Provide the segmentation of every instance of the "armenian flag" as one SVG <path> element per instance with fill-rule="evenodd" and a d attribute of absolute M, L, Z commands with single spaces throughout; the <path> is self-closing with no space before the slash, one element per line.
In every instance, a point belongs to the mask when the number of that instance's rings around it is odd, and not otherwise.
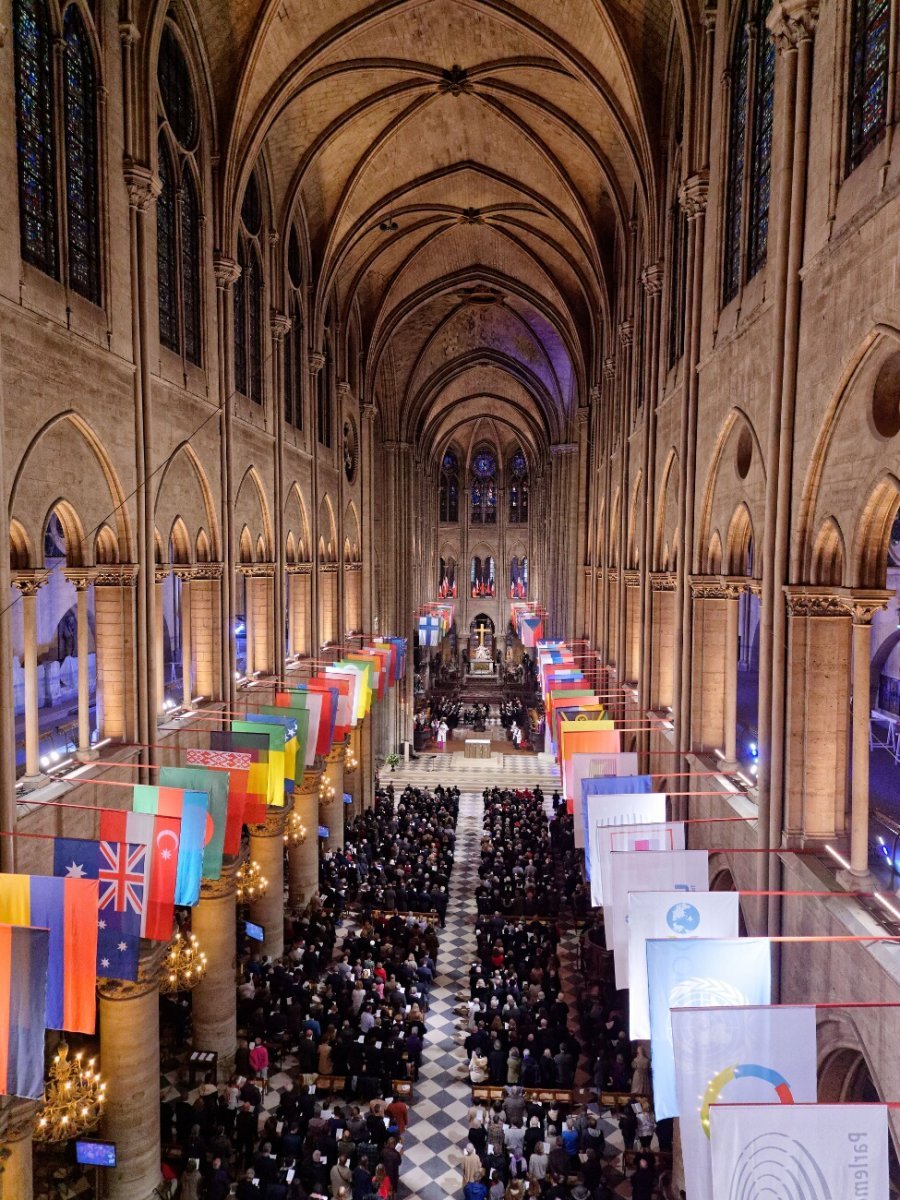
<path fill-rule="evenodd" d="M 48 968 L 44 1022 L 46 1028 L 93 1034 L 95 1028 L 96 1006 L 95 1000 L 99 880 L 6 874 L 0 874 L 0 923 L 49 930 Z"/>
<path fill-rule="evenodd" d="M 44 1086 L 43 1068 L 44 1058 L 44 1018 L 49 960 L 49 930 L 3 924 L 0 928 L 0 1094 L 35 1099 L 42 1098 Z"/>

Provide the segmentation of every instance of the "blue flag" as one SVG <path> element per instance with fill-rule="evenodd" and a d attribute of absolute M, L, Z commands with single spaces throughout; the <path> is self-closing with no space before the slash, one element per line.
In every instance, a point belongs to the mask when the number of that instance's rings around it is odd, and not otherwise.
<path fill-rule="evenodd" d="M 97 921 L 98 929 L 96 968 L 97 976 L 137 981 L 141 920 L 145 899 L 148 856 L 147 847 L 143 844 L 63 838 L 56 838 L 54 846 L 54 876 L 66 878 L 95 879 L 99 880 Z"/>

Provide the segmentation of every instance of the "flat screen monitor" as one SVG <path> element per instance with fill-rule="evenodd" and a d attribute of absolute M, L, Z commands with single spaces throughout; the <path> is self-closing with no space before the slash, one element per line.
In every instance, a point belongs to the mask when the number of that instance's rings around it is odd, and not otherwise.
<path fill-rule="evenodd" d="M 329 836 L 329 828 L 325 826 L 319 825 L 318 828 L 318 837 L 321 839 L 327 839 Z"/>
<path fill-rule="evenodd" d="M 258 924 L 247 921 L 245 923 L 245 930 L 246 936 L 260 942 L 264 941 L 264 927 Z"/>
<path fill-rule="evenodd" d="M 353 799 L 352 794 L 348 793 L 343 793 L 343 801 L 345 805 L 352 805 Z"/>
<path fill-rule="evenodd" d="M 77 1139 L 76 1144 L 76 1160 L 78 1164 L 90 1166 L 111 1168 L 117 1165 L 116 1143 L 102 1141 Z"/>

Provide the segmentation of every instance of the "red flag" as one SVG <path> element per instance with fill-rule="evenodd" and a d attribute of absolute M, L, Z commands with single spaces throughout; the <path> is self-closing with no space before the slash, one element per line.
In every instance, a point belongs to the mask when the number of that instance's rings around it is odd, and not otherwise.
<path fill-rule="evenodd" d="M 228 772 L 229 778 L 228 806 L 223 848 L 223 854 L 235 856 L 240 852 L 242 826 L 244 822 L 250 793 L 249 776 L 254 757 L 250 751 L 190 748 L 186 752 L 187 765 Z"/>
<path fill-rule="evenodd" d="M 174 903 L 181 824 L 179 818 L 105 809 L 101 814 L 100 837 L 104 840 L 142 843 L 148 847 L 147 884 L 141 921 L 141 936 L 152 940 L 169 941 L 173 935 Z"/>

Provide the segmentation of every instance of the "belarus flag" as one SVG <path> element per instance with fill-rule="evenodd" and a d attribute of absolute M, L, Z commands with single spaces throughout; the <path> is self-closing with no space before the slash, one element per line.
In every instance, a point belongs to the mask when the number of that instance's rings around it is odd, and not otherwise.
<path fill-rule="evenodd" d="M 120 842 L 141 843 L 148 847 L 143 908 L 141 914 L 140 936 L 151 940 L 169 942 L 173 931 L 175 891 L 181 832 L 181 823 L 178 818 L 142 813 L 111 810 L 103 810 L 100 820 L 101 839 Z"/>

